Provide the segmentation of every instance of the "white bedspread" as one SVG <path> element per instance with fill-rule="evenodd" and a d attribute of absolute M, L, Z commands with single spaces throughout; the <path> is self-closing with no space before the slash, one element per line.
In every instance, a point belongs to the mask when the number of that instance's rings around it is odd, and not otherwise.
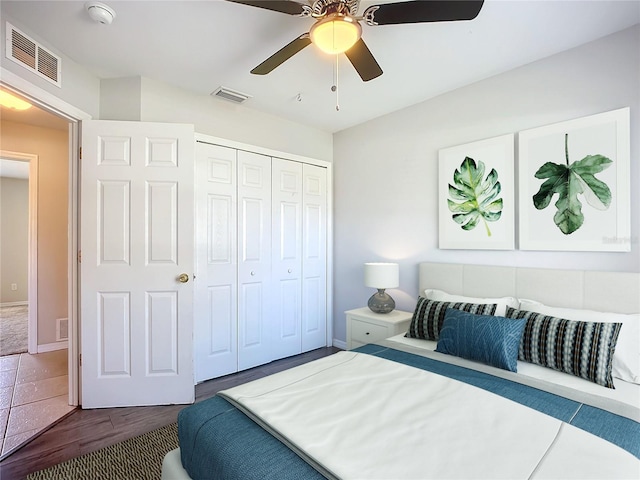
<path fill-rule="evenodd" d="M 624 450 L 608 442 L 544 414 L 486 391 L 436 374 L 364 354 L 353 352 L 341 352 L 320 360 L 221 392 L 226 397 L 303 455 L 330 477 L 346 479 L 396 479 L 455 478 L 462 479 L 569 478 L 639 478 L 640 461 Z"/>

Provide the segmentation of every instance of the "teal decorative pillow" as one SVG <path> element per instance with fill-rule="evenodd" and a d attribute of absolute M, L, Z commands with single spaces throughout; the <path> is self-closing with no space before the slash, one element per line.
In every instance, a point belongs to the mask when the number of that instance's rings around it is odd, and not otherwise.
<path fill-rule="evenodd" d="M 437 352 L 453 355 L 480 362 L 503 369 L 516 372 L 519 347 L 526 320 L 515 320 L 488 315 L 478 315 L 450 308 L 446 312 L 436 349 Z"/>
<path fill-rule="evenodd" d="M 447 308 L 452 308 L 476 314 L 493 315 L 497 307 L 497 304 L 478 304 L 462 302 L 446 302 L 430 300 L 420 296 L 415 309 L 410 326 L 405 336 L 411 338 L 419 338 L 429 340 L 438 340 L 440 331 L 442 327 Z"/>
<path fill-rule="evenodd" d="M 515 319 L 524 319 L 526 324 L 519 349 L 519 359 L 583 378 L 609 388 L 614 388 L 612 376 L 612 365 L 615 347 L 623 323 L 574 321 L 523 310 L 518 310 L 508 307 L 506 316 Z"/>

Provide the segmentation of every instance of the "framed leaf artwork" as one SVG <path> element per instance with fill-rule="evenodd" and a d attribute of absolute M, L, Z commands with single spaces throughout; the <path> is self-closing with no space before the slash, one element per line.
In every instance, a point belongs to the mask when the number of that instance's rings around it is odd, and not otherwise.
<path fill-rule="evenodd" d="M 514 134 L 502 136 L 439 150 L 439 177 L 438 181 L 439 209 L 439 249 L 478 249 L 513 250 L 515 233 L 514 220 L 515 212 L 514 195 Z"/>
<path fill-rule="evenodd" d="M 519 132 L 519 247 L 523 250 L 600 251 L 621 252 L 630 251 L 630 136 L 629 107 L 617 110 Z"/>

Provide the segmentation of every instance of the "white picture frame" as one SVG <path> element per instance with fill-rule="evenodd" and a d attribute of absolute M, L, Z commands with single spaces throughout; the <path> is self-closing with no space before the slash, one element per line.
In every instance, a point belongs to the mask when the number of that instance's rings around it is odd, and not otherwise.
<path fill-rule="evenodd" d="M 621 109 L 518 132 L 519 248 L 525 250 L 627 252 L 631 250 L 630 224 L 630 108 Z M 570 194 L 561 196 L 565 201 L 559 202 L 561 190 Z M 574 165 L 575 170 L 561 168 Z M 582 167 L 576 169 L 578 161 Z"/>
<path fill-rule="evenodd" d="M 515 210 L 514 143 L 514 134 L 509 134 L 439 150 L 438 190 L 439 226 L 439 249 L 468 249 L 511 250 L 515 249 Z M 493 199 L 501 199 L 500 215 L 498 219 L 487 220 L 487 217 L 495 216 L 496 211 L 475 216 L 476 224 L 468 224 L 471 215 L 460 214 L 457 206 L 465 202 L 464 198 L 454 198 L 458 195 L 454 173 L 461 174 L 466 157 L 472 159 L 479 171 L 480 161 L 484 166 L 483 182 L 490 184 L 489 173 L 495 170 L 499 184 L 499 194 Z"/>

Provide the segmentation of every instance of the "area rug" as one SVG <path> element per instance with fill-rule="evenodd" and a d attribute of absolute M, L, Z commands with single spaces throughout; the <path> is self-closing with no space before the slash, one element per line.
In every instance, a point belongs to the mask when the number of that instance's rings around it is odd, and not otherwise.
<path fill-rule="evenodd" d="M 4 306 L 0 307 L 0 356 L 3 356 L 27 352 L 28 342 L 28 305 L 19 305 L 15 306 Z"/>
<path fill-rule="evenodd" d="M 162 461 L 166 453 L 178 447 L 177 423 L 172 424 L 150 432 L 81 456 L 40 471 L 28 475 L 26 480 L 112 480 L 116 479 L 157 480 L 161 478 L 161 471 Z"/>

